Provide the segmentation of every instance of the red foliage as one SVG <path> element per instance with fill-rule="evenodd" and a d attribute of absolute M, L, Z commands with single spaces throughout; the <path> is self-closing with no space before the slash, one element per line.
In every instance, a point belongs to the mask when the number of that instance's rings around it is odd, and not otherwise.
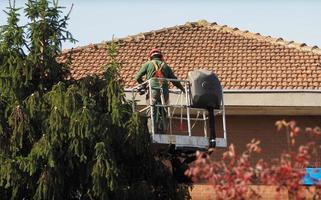
<path fill-rule="evenodd" d="M 239 200 L 255 198 L 260 198 L 260 194 L 249 185 L 271 185 L 276 186 L 278 192 L 283 190 L 287 190 L 289 195 L 296 199 L 303 199 L 301 189 L 301 181 L 305 174 L 305 168 L 309 166 L 309 160 L 317 148 L 314 143 L 310 143 L 304 146 L 300 146 L 296 152 L 290 151 L 281 154 L 279 158 L 275 159 L 271 162 L 267 162 L 263 160 L 259 160 L 254 164 L 249 160 L 254 153 L 261 153 L 261 148 L 259 147 L 260 141 L 253 139 L 250 143 L 246 145 L 246 150 L 238 156 L 233 144 L 231 144 L 226 152 L 222 156 L 222 160 L 215 160 L 208 152 L 197 152 L 196 155 L 197 159 L 185 173 L 188 176 L 195 182 L 202 180 L 208 181 L 213 186 L 216 195 L 216 199 L 220 200 L 227 199 L 235 199 Z M 295 145 L 295 138 L 300 131 L 295 122 L 289 122 L 282 121 L 275 123 L 279 130 L 285 127 L 289 136 L 289 147 Z M 318 136 L 320 129 L 308 129 L 309 133 L 307 134 L 314 134 Z M 316 191 L 315 196 L 320 195 Z"/>

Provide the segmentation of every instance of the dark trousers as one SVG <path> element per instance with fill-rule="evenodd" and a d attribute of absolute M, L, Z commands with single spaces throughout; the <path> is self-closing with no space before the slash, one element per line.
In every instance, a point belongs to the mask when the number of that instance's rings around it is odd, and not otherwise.
<path fill-rule="evenodd" d="M 163 93 L 163 90 L 159 89 L 152 89 L 152 91 L 147 93 L 146 100 L 147 105 L 151 105 L 153 108 L 153 117 L 152 115 L 154 122 L 154 132 L 157 133 L 162 133 L 166 132 L 168 126 L 167 111 L 166 113 L 167 108 L 166 107 L 162 107 L 156 106 L 154 105 L 168 105 L 169 98 L 169 94 L 167 91 Z M 148 127 L 150 132 L 152 132 L 152 125 L 150 119 L 148 121 Z M 148 97 L 150 93 L 151 97 Z"/>

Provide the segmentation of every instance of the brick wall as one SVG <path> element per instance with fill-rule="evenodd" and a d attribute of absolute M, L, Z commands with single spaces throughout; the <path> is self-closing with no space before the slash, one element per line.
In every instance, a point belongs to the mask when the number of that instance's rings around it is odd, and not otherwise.
<path fill-rule="evenodd" d="M 287 150 L 287 139 L 284 131 L 278 132 L 275 126 L 276 121 L 284 119 L 288 121 L 291 120 L 295 120 L 298 126 L 304 130 L 307 127 L 321 126 L 321 117 L 317 116 L 226 116 L 227 130 L 227 137 L 228 145 L 232 143 L 236 145 L 237 152 L 242 152 L 245 148 L 245 146 L 253 137 L 261 141 L 262 153 L 253 158 L 254 160 L 262 158 L 267 161 L 280 155 L 283 151 Z M 192 200 L 215 199 L 212 186 L 205 184 L 196 184 L 191 191 Z M 277 194 L 275 190 L 275 186 L 252 186 L 252 188 L 258 191 L 261 195 L 263 200 L 275 199 Z M 303 144 L 312 139 L 303 133 L 297 137 L 297 146 Z M 222 138 L 221 118 L 216 118 L 216 127 L 218 136 Z M 288 195 L 287 191 L 283 191 L 279 194 L 280 199 L 288 199 Z M 225 148 L 221 148 L 215 155 L 219 159 Z M 203 126 L 197 126 L 194 130 L 195 135 L 201 131 Z M 307 199 L 311 199 L 311 194 L 305 189 L 305 195 Z M 321 144 L 321 141 L 314 141 Z M 318 161 L 320 164 L 320 159 Z"/>
<path fill-rule="evenodd" d="M 229 116 L 226 118 L 227 126 L 227 136 L 228 144 L 235 143 L 238 153 L 244 150 L 246 144 L 253 138 L 259 139 L 261 142 L 260 146 L 261 146 L 263 150 L 259 157 L 268 160 L 279 156 L 282 151 L 287 150 L 287 142 L 286 135 L 284 130 L 279 132 L 276 130 L 275 123 L 276 121 L 284 119 L 287 121 L 291 120 L 295 120 L 298 126 L 304 130 L 306 127 L 310 127 L 321 126 L 321 116 Z M 297 139 L 296 148 L 300 145 L 305 144 L 310 140 L 316 140 L 309 137 L 302 132 L 302 134 L 298 135 Z M 222 132 L 222 131 L 219 125 L 217 124 L 218 132 Z M 321 142 L 319 139 L 318 143 L 321 144 Z"/>
<path fill-rule="evenodd" d="M 282 200 L 286 200 L 288 199 L 288 195 L 287 191 L 282 191 L 279 193 L 276 192 L 276 187 L 274 186 L 251 186 L 252 188 L 253 189 L 257 191 L 261 196 L 261 199 L 259 200 L 268 200 L 280 198 L 278 199 Z M 214 200 L 215 198 L 215 194 L 213 189 L 212 186 L 204 184 L 199 184 L 201 185 L 194 185 L 194 187 L 190 192 L 192 199 L 193 200 Z"/>
<path fill-rule="evenodd" d="M 273 199 L 288 200 L 289 198 L 288 192 L 284 190 L 279 192 L 280 193 L 276 192 L 276 187 L 274 186 L 251 186 L 251 188 L 261 195 L 261 199 L 259 200 L 269 200 Z M 191 196 L 193 200 L 214 200 L 215 198 L 215 194 L 213 189 L 212 186 L 205 184 L 197 184 L 193 186 L 193 187 L 190 191 Z M 316 188 L 312 187 L 302 187 L 302 193 L 301 193 L 307 200 L 311 199 L 312 200 Z"/>
<path fill-rule="evenodd" d="M 228 145 L 233 143 L 236 147 L 237 152 L 242 152 L 245 148 L 246 144 L 250 142 L 254 138 L 261 141 L 260 147 L 261 146 L 263 150 L 261 154 L 256 156 L 258 158 L 262 158 L 267 161 L 273 158 L 277 157 L 284 151 L 288 149 L 286 135 L 284 130 L 278 132 L 276 129 L 275 122 L 279 120 L 285 119 L 286 121 L 295 120 L 298 126 L 302 128 L 303 130 L 307 127 L 313 127 L 317 126 L 321 127 L 321 116 L 255 116 L 251 115 L 247 116 L 235 116 L 226 116 L 227 132 L 227 139 Z M 302 132 L 302 134 L 298 135 L 296 142 L 296 147 L 303 144 L 306 144 L 307 142 L 312 140 L 320 144 L 321 144 L 321 141 L 315 141 L 315 139 L 309 137 Z M 216 120 L 216 127 L 217 137 L 223 137 L 222 125 L 220 116 Z M 192 131 L 194 135 L 202 135 L 203 131 L 203 124 L 200 122 L 198 122 Z M 227 150 L 224 148 L 218 148 L 220 152 L 216 155 L 219 156 L 222 151 Z M 316 162 L 320 163 L 320 159 Z M 186 125 L 186 122 L 183 123 Z M 177 126 L 177 124 L 173 126 Z"/>

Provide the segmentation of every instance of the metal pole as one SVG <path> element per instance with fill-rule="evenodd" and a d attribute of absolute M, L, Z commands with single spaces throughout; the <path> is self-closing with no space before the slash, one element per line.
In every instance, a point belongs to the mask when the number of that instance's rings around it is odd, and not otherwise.
<path fill-rule="evenodd" d="M 151 98 L 152 90 L 151 83 L 151 79 L 148 80 L 149 88 L 149 98 L 150 106 L 149 104 L 150 108 L 151 119 L 152 133 L 152 139 L 154 140 L 155 129 L 154 125 L 155 127 L 154 116 L 153 118 L 154 114 L 154 106 L 152 104 L 152 96 Z"/>
<path fill-rule="evenodd" d="M 168 115 L 169 129 L 169 134 L 172 135 L 172 119 L 170 107 L 168 107 Z M 168 91 L 169 98 L 168 99 L 168 105 L 170 105 L 170 92 Z"/>
<path fill-rule="evenodd" d="M 209 147 L 211 148 L 215 148 L 216 146 L 216 140 L 215 125 L 214 108 L 212 107 L 208 107 L 209 119 L 210 134 L 209 141 Z"/>
<path fill-rule="evenodd" d="M 188 128 L 188 133 L 190 137 L 191 135 L 191 131 L 190 116 L 190 109 L 189 96 L 189 92 L 186 81 L 184 85 L 186 101 L 187 116 Z"/>
<path fill-rule="evenodd" d="M 204 127 L 204 136 L 207 137 L 207 123 L 205 111 L 203 109 L 203 113 Z"/>
<path fill-rule="evenodd" d="M 169 116 L 169 123 L 170 135 L 172 135 L 172 118 L 173 117 Z M 169 115 L 171 115 L 170 113 Z"/>
<path fill-rule="evenodd" d="M 132 111 L 135 112 L 135 101 L 134 88 L 132 91 Z"/>
<path fill-rule="evenodd" d="M 222 89 L 222 95 L 221 93 L 222 97 L 221 103 L 222 105 L 222 115 L 223 121 L 222 119 L 223 123 L 223 130 L 224 138 L 227 144 L 227 137 L 226 128 L 225 113 L 224 96 L 223 98 L 223 87 Z"/>

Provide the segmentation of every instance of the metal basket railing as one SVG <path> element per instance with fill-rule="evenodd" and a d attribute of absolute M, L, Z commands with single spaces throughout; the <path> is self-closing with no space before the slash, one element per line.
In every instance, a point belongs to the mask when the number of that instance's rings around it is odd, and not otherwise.
<path fill-rule="evenodd" d="M 193 136 L 193 137 L 202 137 L 208 139 L 208 128 L 207 123 L 208 119 L 207 114 L 207 110 L 200 108 L 193 108 L 191 105 L 191 97 L 190 82 L 186 80 L 175 79 L 159 78 L 154 77 L 136 86 L 131 89 L 132 97 L 132 107 L 133 111 L 142 113 L 145 112 L 150 112 L 150 118 L 151 124 L 150 131 L 154 142 L 155 140 L 155 128 L 155 124 L 154 113 L 156 108 L 160 107 L 166 110 L 167 116 L 169 123 L 169 131 L 167 131 L 167 135 L 176 135 L 177 132 L 173 131 L 173 120 L 187 120 L 187 136 L 192 137 L 192 130 L 196 122 L 203 122 L 203 136 Z M 183 86 L 185 90 L 185 93 L 177 90 L 170 89 L 168 94 L 175 95 L 177 98 L 175 103 L 171 102 L 166 103 L 164 100 L 164 95 L 162 87 L 156 88 L 151 86 L 151 81 L 154 80 L 176 82 L 180 82 Z M 214 113 L 216 115 L 221 114 L 223 118 L 223 138 L 219 138 L 215 143 L 220 144 L 216 146 L 226 146 L 226 131 L 225 110 L 223 98 L 222 99 L 220 109 L 216 109 Z M 142 88 L 146 88 L 150 98 L 147 100 L 150 102 L 141 109 L 137 109 L 136 100 L 137 95 Z M 160 92 L 161 104 L 152 105 L 151 91 L 159 88 Z M 177 109 L 180 109 L 180 114 L 175 114 Z M 196 115 L 196 117 L 192 117 L 191 114 Z M 190 123 L 194 120 L 194 124 Z M 182 115 L 182 110 L 185 112 Z M 222 98 L 223 96 L 223 89 L 222 91 Z"/>

